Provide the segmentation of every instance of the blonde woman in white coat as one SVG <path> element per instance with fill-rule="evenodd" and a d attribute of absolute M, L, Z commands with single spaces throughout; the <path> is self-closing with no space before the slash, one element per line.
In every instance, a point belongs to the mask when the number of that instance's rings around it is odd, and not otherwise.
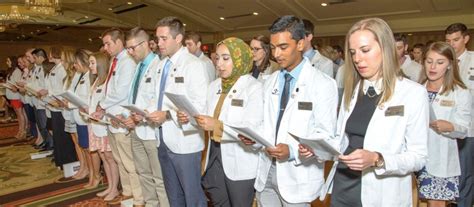
<path fill-rule="evenodd" d="M 260 126 L 263 121 L 263 113 L 262 84 L 249 74 L 252 67 L 252 55 L 250 47 L 240 39 L 232 37 L 224 40 L 217 45 L 216 66 L 219 78 L 210 84 L 207 99 L 207 115 L 200 115 L 195 117 L 197 124 L 209 134 L 210 142 L 206 152 L 206 165 L 202 180 L 204 189 L 209 193 L 211 201 L 214 206 L 251 206 L 255 193 L 253 187 L 257 171 L 258 151 L 251 146 L 243 143 L 239 138 L 238 134 L 231 130 L 225 124 L 240 126 L 244 125 L 254 127 Z M 180 121 L 187 122 L 188 120 L 184 113 L 179 113 Z"/>
<path fill-rule="evenodd" d="M 466 86 L 462 81 L 459 74 L 459 69 L 454 49 L 448 43 L 442 42 L 436 42 L 428 46 L 423 61 L 424 84 L 428 93 L 431 106 L 433 111 L 430 118 L 430 126 L 428 144 L 428 161 L 425 167 L 417 173 L 417 176 L 420 198 L 428 200 L 428 206 L 432 207 L 437 206 L 446 206 L 448 201 L 454 201 L 459 195 L 459 177 L 461 173 L 459 158 L 458 148 L 456 139 L 462 139 L 466 137 L 470 124 L 470 114 L 471 98 L 470 93 Z"/>
<path fill-rule="evenodd" d="M 331 206 L 398 207 L 412 207 L 412 180 L 411 173 L 419 170 L 425 165 L 427 157 L 427 145 L 429 110 L 426 90 L 420 85 L 403 77 L 395 52 L 393 35 L 391 29 L 386 22 L 378 18 L 368 18 L 360 21 L 353 25 L 346 36 L 346 55 L 345 88 L 337 125 L 336 136 L 340 141 L 341 155 L 333 167 L 332 171 L 327 183 L 334 184 L 331 199 Z M 332 173 L 335 173 L 333 181 Z"/>

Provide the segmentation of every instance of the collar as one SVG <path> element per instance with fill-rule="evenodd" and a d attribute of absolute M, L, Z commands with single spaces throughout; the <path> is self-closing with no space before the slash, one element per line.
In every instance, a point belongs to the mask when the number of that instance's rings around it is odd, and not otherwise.
<path fill-rule="evenodd" d="M 310 60 L 313 58 L 316 53 L 316 50 L 310 49 L 308 50 L 305 52 L 304 52 L 303 56 L 308 58 Z"/>
<path fill-rule="evenodd" d="M 457 59 L 460 61 L 464 60 L 467 55 L 467 49 L 464 50 L 464 51 Z"/>
<path fill-rule="evenodd" d="M 176 50 L 178 51 L 170 57 L 168 57 L 172 64 L 174 64 L 178 62 L 179 61 L 177 61 L 182 54 L 187 52 L 189 53 L 185 47 L 181 46 L 180 49 Z"/>
<path fill-rule="evenodd" d="M 290 72 L 289 73 L 286 69 L 282 69 L 281 72 L 283 78 L 284 74 L 288 73 L 292 76 L 295 81 L 297 80 L 299 76 L 306 61 L 306 57 L 304 57 L 300 63 Z"/>
<path fill-rule="evenodd" d="M 116 54 L 116 57 L 118 60 L 125 56 L 127 52 L 126 51 L 124 48 L 117 56 Z"/>
<path fill-rule="evenodd" d="M 199 49 L 195 55 L 200 58 L 203 54 L 204 53 L 200 50 Z"/>
<path fill-rule="evenodd" d="M 366 94 L 369 87 L 372 86 L 373 86 L 377 95 L 380 95 L 382 91 L 382 82 L 383 78 L 380 78 L 374 81 L 371 81 L 364 79 L 363 86 L 363 91 L 364 95 Z"/>
<path fill-rule="evenodd" d="M 146 59 L 144 59 L 140 62 L 146 66 L 150 64 L 153 59 L 154 59 L 156 55 L 152 52 L 151 52 L 144 58 Z"/>

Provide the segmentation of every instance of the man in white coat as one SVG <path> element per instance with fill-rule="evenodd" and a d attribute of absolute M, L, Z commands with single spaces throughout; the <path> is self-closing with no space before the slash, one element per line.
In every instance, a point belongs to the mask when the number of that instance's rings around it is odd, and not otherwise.
<path fill-rule="evenodd" d="M 467 137 L 464 139 L 457 139 L 460 159 L 461 173 L 459 187 L 459 197 L 457 201 L 458 207 L 472 207 L 474 202 L 474 134 L 474 102 L 471 106 L 471 124 L 468 131 Z M 470 91 L 472 97 L 474 98 L 474 52 L 466 50 L 466 46 L 470 39 L 466 25 L 459 23 L 455 23 L 448 26 L 445 31 L 445 36 L 446 42 L 450 44 L 454 49 L 459 62 L 460 74 L 461 78 Z"/>
<path fill-rule="evenodd" d="M 128 111 L 124 114 L 126 126 L 135 130 L 130 133 L 133 159 L 137 173 L 138 173 L 145 203 L 145 206 L 150 207 L 160 206 L 162 207 L 169 206 L 163 181 L 161 166 L 158 159 L 157 142 L 153 126 L 144 122 L 139 122 L 144 118 L 142 113 L 140 117 L 132 112 Z M 143 110 L 154 111 L 157 103 L 157 98 L 155 90 L 155 84 L 156 76 L 154 75 L 160 61 L 159 56 L 153 53 L 149 46 L 149 36 L 145 30 L 137 26 L 129 31 L 126 38 L 127 51 L 138 63 L 131 85 L 128 98 L 128 104 L 133 105 Z"/>
<path fill-rule="evenodd" d="M 275 148 L 269 147 L 260 153 L 257 175 L 255 185 L 259 206 L 310 206 L 310 202 L 317 198 L 324 182 L 323 173 L 323 164 L 314 159 L 306 160 L 298 156 L 299 142 L 288 133 L 291 133 L 299 137 L 319 139 L 333 139 L 336 121 L 337 95 L 337 88 L 334 80 L 319 70 L 315 70 L 308 59 L 303 57 L 302 53 L 304 48 L 305 34 L 303 21 L 294 16 L 284 16 L 277 19 L 270 28 L 272 54 L 282 69 L 273 73 L 266 81 L 264 87 L 264 118 L 263 137 L 271 143 L 275 143 Z"/>
<path fill-rule="evenodd" d="M 121 105 L 127 104 L 128 93 L 136 66 L 136 62 L 132 59 L 124 48 L 124 35 L 122 31 L 116 28 L 112 28 L 102 33 L 102 40 L 106 51 L 112 57 L 112 61 L 106 81 L 105 86 L 105 98 L 99 102 L 96 111 L 91 115 L 97 119 L 102 119 L 105 113 L 116 116 L 120 116 L 126 111 Z M 143 205 L 144 203 L 139 180 L 133 161 L 131 142 L 127 129 L 114 124 L 109 126 L 109 137 L 112 153 L 119 169 L 120 180 L 122 187 L 122 197 L 126 199 L 132 196 L 134 205 Z"/>
<path fill-rule="evenodd" d="M 168 98 L 164 93 L 167 92 L 186 96 L 194 106 L 201 114 L 205 113 L 207 90 L 209 82 L 205 67 L 199 59 L 190 53 L 182 44 L 185 32 L 183 24 L 177 17 L 166 17 L 157 22 L 156 35 L 160 52 L 164 56 L 157 69 L 156 78 L 157 76 L 156 89 L 158 100 L 156 110 L 150 114 L 148 119 L 155 122 L 158 126 L 154 134 L 158 140 L 158 155 L 162 169 L 164 182 L 170 206 L 180 206 L 207 207 L 207 202 L 201 184 L 201 154 L 204 147 L 203 132 L 196 126 L 189 124 L 178 124 L 177 115 L 177 108 Z"/>
<path fill-rule="evenodd" d="M 333 61 L 328 58 L 327 58 L 320 54 L 318 50 L 313 48 L 312 43 L 311 43 L 314 36 L 314 26 L 312 22 L 306 19 L 301 20 L 303 21 L 305 29 L 304 48 L 303 52 L 303 56 L 309 59 L 312 66 L 317 69 L 320 70 L 329 76 L 329 77 L 334 78 L 334 65 Z"/>
<path fill-rule="evenodd" d="M 210 82 L 211 82 L 217 78 L 215 68 L 213 63 L 210 58 L 209 58 L 205 55 L 201 49 L 201 37 L 198 33 L 192 32 L 186 32 L 186 34 L 184 38 L 185 40 L 185 45 L 189 52 L 197 57 L 204 62 L 204 63 L 206 67 L 206 71 Z"/>
<path fill-rule="evenodd" d="M 416 62 L 411 59 L 409 55 L 406 54 L 408 48 L 408 44 L 406 36 L 402 34 L 396 34 L 394 35 L 395 41 L 395 45 L 400 66 L 404 74 L 411 80 L 416 82 L 420 82 L 419 81 L 422 71 L 422 66 Z"/>

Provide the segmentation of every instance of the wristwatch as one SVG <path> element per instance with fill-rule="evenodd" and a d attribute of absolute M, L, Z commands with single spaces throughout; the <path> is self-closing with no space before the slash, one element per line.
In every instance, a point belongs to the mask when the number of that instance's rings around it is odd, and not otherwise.
<path fill-rule="evenodd" d="M 171 118 L 171 114 L 169 110 L 167 110 L 166 113 L 166 118 L 165 116 L 166 120 L 171 120 L 172 116 Z"/>
<path fill-rule="evenodd" d="M 377 152 L 374 152 L 378 154 L 378 159 L 375 161 L 374 166 L 377 168 L 381 168 L 385 167 L 385 162 L 383 157 L 381 153 Z"/>

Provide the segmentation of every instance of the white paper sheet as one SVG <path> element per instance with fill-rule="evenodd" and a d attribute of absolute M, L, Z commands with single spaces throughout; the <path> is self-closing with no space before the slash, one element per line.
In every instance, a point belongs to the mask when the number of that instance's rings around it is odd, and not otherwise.
<path fill-rule="evenodd" d="M 80 115 L 85 116 L 83 117 L 87 117 L 86 118 L 99 123 L 107 125 L 110 125 L 111 123 L 105 120 L 99 120 L 95 118 L 88 114 L 81 111 L 80 110 Z"/>
<path fill-rule="evenodd" d="M 148 117 L 149 115 L 149 113 L 148 113 L 142 109 L 138 107 L 135 105 L 120 105 L 123 107 L 128 110 L 132 112 L 134 112 L 139 115 L 144 117 Z"/>
<path fill-rule="evenodd" d="M 38 96 L 39 94 L 37 89 L 32 87 L 28 85 L 25 85 L 24 87 L 26 91 L 30 94 L 34 96 Z"/>
<path fill-rule="evenodd" d="M 338 156 L 342 154 L 341 153 L 325 140 L 323 139 L 314 139 L 297 137 L 297 136 L 289 132 L 290 136 L 291 136 L 301 143 L 311 148 L 316 157 L 321 160 L 331 160 L 335 161 L 338 160 Z"/>
<path fill-rule="evenodd" d="M 275 147 L 274 144 L 265 139 L 255 131 L 249 127 L 239 126 L 234 126 L 226 125 L 229 127 L 233 130 L 242 135 L 259 143 L 265 146 L 265 147 L 269 147 L 273 148 Z"/>
<path fill-rule="evenodd" d="M 64 98 L 74 105 L 78 107 L 87 108 L 89 108 L 87 103 L 75 94 L 69 91 L 67 91 L 59 95 Z"/>
<path fill-rule="evenodd" d="M 122 120 L 117 118 L 116 116 L 109 113 L 105 113 L 106 118 L 107 116 L 112 122 L 112 120 L 119 124 L 121 127 L 126 128 L 126 126 L 122 121 Z"/>
<path fill-rule="evenodd" d="M 194 106 L 188 98 L 184 95 L 165 92 L 165 95 L 177 106 L 179 110 L 186 112 L 189 116 L 193 117 L 198 115 L 200 114 L 199 112 Z"/>

